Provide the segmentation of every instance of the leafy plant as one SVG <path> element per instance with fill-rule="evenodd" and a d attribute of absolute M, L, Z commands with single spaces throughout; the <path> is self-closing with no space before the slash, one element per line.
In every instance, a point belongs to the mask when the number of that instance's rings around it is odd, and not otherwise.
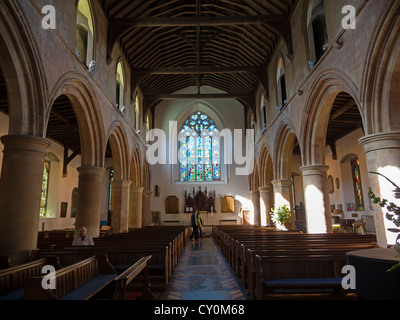
<path fill-rule="evenodd" d="M 271 211 L 271 216 L 272 220 L 276 225 L 276 223 L 280 223 L 282 225 L 286 222 L 290 220 L 291 216 L 291 212 L 288 206 L 286 205 L 275 208 L 274 207 Z"/>
<path fill-rule="evenodd" d="M 395 257 L 400 258 L 400 207 L 394 203 L 376 196 L 370 187 L 369 192 L 369 197 L 371 198 L 372 202 L 387 210 L 386 217 L 388 220 L 392 221 L 396 228 L 389 228 L 388 231 L 398 234 L 396 240 L 395 250 L 399 254 Z M 370 172 L 370 173 L 379 175 L 383 177 L 392 184 L 396 188 L 393 190 L 395 199 L 400 199 L 400 187 L 398 186 L 392 181 L 385 176 L 379 173 L 375 172 Z M 400 260 L 399 263 L 394 266 L 387 271 L 396 270 L 394 269 L 400 268 Z"/>

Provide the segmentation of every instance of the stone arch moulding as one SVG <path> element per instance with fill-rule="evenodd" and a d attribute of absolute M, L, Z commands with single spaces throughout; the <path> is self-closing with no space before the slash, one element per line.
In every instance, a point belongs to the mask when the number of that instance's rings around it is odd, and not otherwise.
<path fill-rule="evenodd" d="M 360 106 L 359 95 L 359 91 L 350 78 L 340 70 L 331 69 L 321 72 L 320 74 L 311 85 L 312 90 L 306 102 L 302 120 L 301 131 L 301 138 L 300 145 L 303 146 L 303 165 L 325 164 L 325 146 L 326 134 L 331 108 L 339 92 L 346 92 L 353 98 L 357 105 L 363 122 L 364 130 L 366 130 L 364 112 Z"/>
<path fill-rule="evenodd" d="M 199 111 L 203 112 L 209 116 L 213 120 L 217 127 L 220 131 L 223 129 L 227 128 L 226 124 L 223 118 L 219 112 L 215 107 L 208 103 L 203 101 L 198 100 L 193 102 L 184 108 L 183 111 L 178 114 L 176 118 L 178 131 L 182 128 L 185 122 L 190 116 Z"/>
<path fill-rule="evenodd" d="M 400 93 L 398 85 L 400 76 L 400 5 L 399 1 L 392 0 L 387 2 L 380 15 L 379 20 L 376 25 L 369 45 L 363 73 L 362 85 L 361 100 L 365 108 L 366 120 L 368 126 L 367 135 L 391 131 L 400 131 L 400 116 L 398 111 L 398 107 L 400 99 Z"/>
<path fill-rule="evenodd" d="M 260 184 L 259 182 L 260 187 L 263 187 L 271 185 L 271 181 L 275 180 L 274 179 L 274 176 L 272 160 L 271 154 L 267 146 L 264 144 L 261 149 L 261 153 L 260 154 L 258 163 L 259 169 L 259 174 Z"/>
<path fill-rule="evenodd" d="M 143 186 L 143 176 L 142 163 L 142 159 L 140 151 L 140 147 L 136 146 L 133 152 L 131 157 L 130 168 L 130 176 L 132 184 L 130 185 L 133 187 L 139 187 Z"/>
<path fill-rule="evenodd" d="M 294 129 L 295 127 L 292 122 L 286 119 L 281 123 L 277 133 L 275 141 L 274 152 L 275 158 L 273 164 L 274 172 L 274 176 L 276 180 L 290 180 L 291 174 L 291 161 L 293 150 L 294 143 L 296 140 L 299 141 L 298 135 Z M 300 154 L 303 155 L 302 149 Z M 301 144 L 300 147 L 301 150 Z"/>
<path fill-rule="evenodd" d="M 77 118 L 81 140 L 82 158 L 82 166 L 92 166 L 101 168 L 104 167 L 104 156 L 103 147 L 105 143 L 105 137 L 103 121 L 97 99 L 93 90 L 85 77 L 74 72 L 66 72 L 57 82 L 52 92 L 51 97 L 46 116 L 46 128 L 53 104 L 59 96 L 64 95 L 68 97 L 70 101 Z M 44 135 L 46 130 L 45 128 Z"/>
<path fill-rule="evenodd" d="M 42 129 L 45 123 L 44 106 L 48 105 L 49 95 L 48 86 L 41 55 L 34 35 L 23 10 L 17 1 L 0 1 L 0 58 L 1 66 L 5 79 L 8 90 L 8 97 L 10 121 L 9 134 L 20 134 L 37 136 L 42 137 Z"/>
<path fill-rule="evenodd" d="M 106 152 L 107 143 L 109 140 L 111 146 L 113 158 L 113 165 L 114 172 L 116 179 L 121 180 L 129 180 L 129 146 L 126 132 L 123 126 L 120 121 L 116 120 L 111 125 L 107 135 L 106 142 L 104 146 L 103 152 L 104 156 Z"/>

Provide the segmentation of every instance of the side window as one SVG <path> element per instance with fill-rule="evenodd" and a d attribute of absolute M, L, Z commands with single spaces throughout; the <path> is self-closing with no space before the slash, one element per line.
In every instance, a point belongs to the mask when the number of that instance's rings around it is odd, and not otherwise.
<path fill-rule="evenodd" d="M 314 64 L 318 62 L 325 52 L 327 48 L 328 40 L 327 29 L 325 15 L 324 4 L 322 0 L 310 0 L 309 4 L 307 22 L 307 27 L 308 43 L 309 53 L 308 51 L 310 61 Z"/>
<path fill-rule="evenodd" d="M 94 58 L 94 29 L 92 13 L 88 0 L 79 0 L 77 10 L 76 33 L 76 41 L 77 39 L 76 48 L 76 53 L 81 61 L 85 66 L 89 67 Z"/>
<path fill-rule="evenodd" d="M 283 58 L 280 58 L 278 62 L 277 77 L 277 83 L 278 99 L 278 103 L 279 107 L 284 107 L 287 103 L 287 96 L 286 81 L 284 63 Z"/>

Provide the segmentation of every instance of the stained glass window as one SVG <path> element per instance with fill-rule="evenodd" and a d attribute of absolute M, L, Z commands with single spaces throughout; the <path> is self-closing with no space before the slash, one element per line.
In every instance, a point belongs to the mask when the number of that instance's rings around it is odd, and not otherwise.
<path fill-rule="evenodd" d="M 40 217 L 45 217 L 46 215 L 48 196 L 49 181 L 50 167 L 50 162 L 46 160 L 44 164 L 44 168 L 42 182 L 42 189 L 40 205 Z"/>
<path fill-rule="evenodd" d="M 196 181 L 203 182 L 221 181 L 220 153 L 219 132 L 215 124 L 208 116 L 201 112 L 197 112 L 190 117 L 185 123 L 179 135 L 180 148 L 179 152 L 180 172 L 180 182 L 194 182 Z"/>
<path fill-rule="evenodd" d="M 356 208 L 357 211 L 364 211 L 365 209 L 364 205 L 362 188 L 360 171 L 359 160 L 354 158 L 351 162 L 351 166 L 353 179 L 353 183 L 355 196 Z"/>

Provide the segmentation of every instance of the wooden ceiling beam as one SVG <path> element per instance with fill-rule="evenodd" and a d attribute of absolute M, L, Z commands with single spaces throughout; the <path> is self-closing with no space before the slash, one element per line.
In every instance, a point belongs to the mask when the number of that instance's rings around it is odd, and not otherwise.
<path fill-rule="evenodd" d="M 202 66 L 198 67 L 187 67 L 165 68 L 160 68 L 138 69 L 134 69 L 132 73 L 137 74 L 156 75 L 154 74 L 163 75 L 186 74 L 213 74 L 236 73 L 245 73 L 250 72 L 248 73 L 259 72 L 266 72 L 266 67 L 262 66 L 241 66 L 225 67 Z"/>
<path fill-rule="evenodd" d="M 109 19 L 108 36 L 108 57 L 111 58 L 113 48 L 120 38 L 130 32 L 133 28 L 146 27 L 178 27 L 227 26 L 265 24 L 268 25 L 279 33 L 287 45 L 289 54 L 292 54 L 292 43 L 290 26 L 290 22 L 288 16 L 284 14 L 278 14 L 276 15 L 257 15 L 235 16 L 212 16 L 160 17 L 140 18 L 142 17 L 126 18 L 113 18 Z"/>
<path fill-rule="evenodd" d="M 257 15 L 235 16 L 203 16 L 181 17 L 157 17 L 143 18 L 139 17 L 129 18 L 111 18 L 109 22 L 112 25 L 122 25 L 126 28 L 139 27 L 167 27 L 212 26 L 242 25 L 249 24 L 261 24 L 278 23 L 287 19 L 287 16 L 283 14 L 279 14 L 275 15 Z"/>
<path fill-rule="evenodd" d="M 193 100 L 198 99 L 249 99 L 253 98 L 254 94 L 244 94 L 226 93 L 222 93 L 220 94 L 164 94 L 150 95 L 146 95 L 145 94 L 144 99 L 149 100 L 172 100 L 189 99 Z"/>

